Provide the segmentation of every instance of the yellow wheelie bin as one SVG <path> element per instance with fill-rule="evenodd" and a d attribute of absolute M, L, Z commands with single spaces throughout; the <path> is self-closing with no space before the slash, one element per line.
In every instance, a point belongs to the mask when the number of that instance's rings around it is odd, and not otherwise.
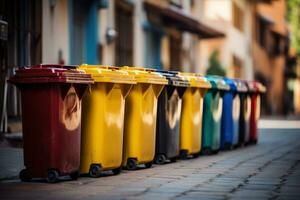
<path fill-rule="evenodd" d="M 202 140 L 201 141 L 202 133 L 202 125 L 203 103 L 203 98 L 208 89 L 211 88 L 211 84 L 209 82 L 205 77 L 191 73 L 179 73 L 179 75 L 189 80 L 190 86 L 185 92 L 183 96 L 180 130 L 180 157 L 185 158 L 189 156 L 198 157 L 200 153 Z"/>
<path fill-rule="evenodd" d="M 132 86 L 136 83 L 133 75 L 129 75 L 129 73 L 116 67 L 91 65 L 81 65 L 79 69 L 84 70 L 86 73 L 91 75 L 95 82 L 83 98 L 82 117 L 81 156 L 81 164 L 80 169 L 81 173 L 85 174 L 89 173 L 90 177 L 99 177 L 102 171 L 112 170 L 113 174 L 117 174 L 121 171 L 123 147 L 123 129 L 125 109 L 125 99 Z"/>
<path fill-rule="evenodd" d="M 155 153 L 156 131 L 157 107 L 157 103 L 158 97 L 164 87 L 168 82 L 164 76 L 150 69 L 131 67 L 123 67 L 122 69 L 126 70 L 130 75 L 134 75 L 137 84 L 133 86 L 126 99 L 125 112 L 124 137 L 123 166 L 129 170 L 135 170 L 140 164 L 144 164 L 146 168 L 150 168 L 154 159 Z"/>

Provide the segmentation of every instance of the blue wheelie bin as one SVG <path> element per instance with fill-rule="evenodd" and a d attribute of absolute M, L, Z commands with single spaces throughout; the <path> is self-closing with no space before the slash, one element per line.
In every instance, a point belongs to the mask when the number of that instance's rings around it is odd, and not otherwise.
<path fill-rule="evenodd" d="M 239 127 L 240 109 L 240 105 L 241 103 L 239 94 L 245 92 L 246 90 L 247 89 L 243 85 L 238 82 L 228 78 L 224 78 L 225 83 L 230 86 L 230 90 L 225 92 L 223 98 L 223 110 L 222 114 L 221 131 L 221 149 L 229 150 L 230 149 L 237 146 L 239 141 Z"/>

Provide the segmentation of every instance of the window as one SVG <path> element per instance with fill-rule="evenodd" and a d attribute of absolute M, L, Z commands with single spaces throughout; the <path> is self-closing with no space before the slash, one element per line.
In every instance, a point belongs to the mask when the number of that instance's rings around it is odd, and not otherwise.
<path fill-rule="evenodd" d="M 233 14 L 232 13 L 233 19 L 233 23 L 234 27 L 241 31 L 242 33 L 244 30 L 244 16 L 243 12 L 236 3 L 233 2 L 232 10 Z"/>
<path fill-rule="evenodd" d="M 127 65 L 132 67 L 133 63 L 133 6 L 130 4 L 123 1 L 116 1 L 115 20 L 116 26 L 116 30 L 118 34 L 118 36 L 116 40 L 115 55 L 115 62 L 117 66 Z"/>

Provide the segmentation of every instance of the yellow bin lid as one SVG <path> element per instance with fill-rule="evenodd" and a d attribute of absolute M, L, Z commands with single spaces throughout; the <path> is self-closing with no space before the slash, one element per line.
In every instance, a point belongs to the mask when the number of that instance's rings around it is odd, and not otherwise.
<path fill-rule="evenodd" d="M 190 87 L 206 88 L 207 89 L 211 88 L 211 85 L 209 81 L 203 76 L 198 75 L 194 73 L 180 72 L 179 71 L 178 76 L 182 77 L 186 79 L 190 82 Z"/>
<path fill-rule="evenodd" d="M 168 80 L 162 75 L 159 73 L 155 72 L 155 70 L 153 69 L 148 68 L 134 67 L 124 66 L 120 69 L 127 71 L 129 74 L 134 76 L 137 83 L 146 83 L 155 84 L 166 85 L 168 84 Z"/>
<path fill-rule="evenodd" d="M 88 74 L 92 74 L 91 75 L 95 82 L 108 82 L 115 83 L 132 84 L 136 84 L 136 81 L 134 76 L 130 74 L 125 70 L 120 69 L 122 68 L 111 66 L 95 65 L 91 65 L 83 64 L 79 66 L 79 70 L 83 70 L 84 71 Z"/>

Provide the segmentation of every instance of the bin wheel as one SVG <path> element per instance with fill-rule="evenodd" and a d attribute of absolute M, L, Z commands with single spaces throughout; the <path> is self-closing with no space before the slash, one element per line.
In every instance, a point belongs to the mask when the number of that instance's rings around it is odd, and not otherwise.
<path fill-rule="evenodd" d="M 198 158 L 200 154 L 199 153 L 195 153 L 194 155 L 193 153 L 193 158 Z"/>
<path fill-rule="evenodd" d="M 209 148 L 205 148 L 204 150 L 203 148 L 202 154 L 205 155 L 211 155 L 212 153 L 211 149 Z"/>
<path fill-rule="evenodd" d="M 52 170 L 48 170 L 47 177 L 47 182 L 51 183 L 55 183 L 57 182 L 59 178 L 59 174 L 57 170 L 50 169 Z"/>
<path fill-rule="evenodd" d="M 180 158 L 183 159 L 187 159 L 188 155 L 188 152 L 185 150 L 181 150 L 180 153 Z"/>
<path fill-rule="evenodd" d="M 31 175 L 30 175 L 28 170 L 26 169 L 22 169 L 19 174 L 19 179 L 20 177 L 21 181 L 26 182 L 30 181 L 32 179 Z"/>
<path fill-rule="evenodd" d="M 126 168 L 129 170 L 135 170 L 137 167 L 137 161 L 134 159 L 130 158 L 129 157 L 127 161 Z"/>
<path fill-rule="evenodd" d="M 120 167 L 118 168 L 112 169 L 113 174 L 116 175 L 120 174 L 122 170 L 122 168 Z"/>
<path fill-rule="evenodd" d="M 214 154 L 218 154 L 219 153 L 219 149 L 215 150 L 213 150 L 212 153 Z"/>
<path fill-rule="evenodd" d="M 232 145 L 228 143 L 227 142 L 224 146 L 224 150 L 233 150 L 233 145 Z"/>
<path fill-rule="evenodd" d="M 156 157 L 155 162 L 157 164 L 164 164 L 166 161 L 166 156 L 162 154 L 158 154 Z"/>
<path fill-rule="evenodd" d="M 72 173 L 71 172 L 70 176 L 72 180 L 77 180 L 79 176 L 79 172 L 77 171 Z"/>
<path fill-rule="evenodd" d="M 174 158 L 170 158 L 170 161 L 173 163 L 177 161 L 177 157 L 172 157 Z"/>
<path fill-rule="evenodd" d="M 96 178 L 100 176 L 101 174 L 101 166 L 97 164 L 91 164 L 89 171 L 90 178 L 91 177 Z"/>
<path fill-rule="evenodd" d="M 145 163 L 145 167 L 147 168 L 151 168 L 153 163 L 152 161 L 150 162 Z"/>

